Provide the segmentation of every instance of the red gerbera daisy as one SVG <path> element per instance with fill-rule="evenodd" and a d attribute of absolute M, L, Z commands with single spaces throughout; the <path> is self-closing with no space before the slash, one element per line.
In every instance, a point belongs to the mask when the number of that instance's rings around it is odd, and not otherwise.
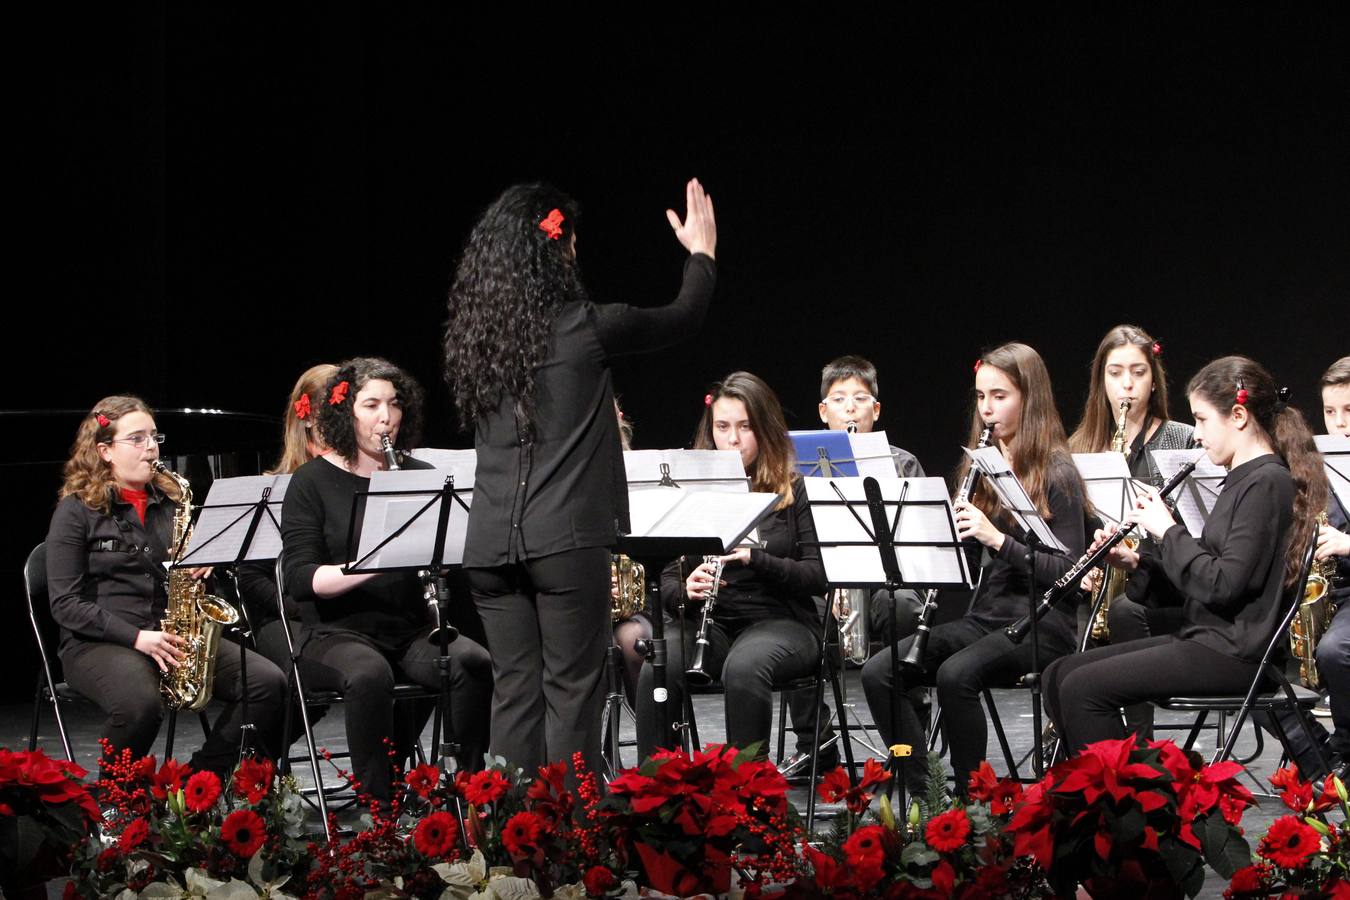
<path fill-rule="evenodd" d="M 225 818 L 221 828 L 221 839 L 233 853 L 244 858 L 250 858 L 261 848 L 266 838 L 264 821 L 257 813 L 248 809 L 241 809 L 233 812 Z"/>
<path fill-rule="evenodd" d="M 510 784 L 502 774 L 497 769 L 489 769 L 473 774 L 464 788 L 464 796 L 472 804 L 479 807 L 494 802 L 504 796 L 510 788 Z"/>
<path fill-rule="evenodd" d="M 202 812 L 208 809 L 215 803 L 221 792 L 221 785 L 218 777 L 210 771 L 201 771 L 194 774 L 188 779 L 184 792 L 184 801 L 187 809 L 193 812 Z"/>
<path fill-rule="evenodd" d="M 856 868 L 869 865 L 880 866 L 884 858 L 883 827 L 872 825 L 858 829 L 842 846 L 847 864 L 851 867 Z"/>
<path fill-rule="evenodd" d="M 543 822 L 535 813 L 524 811 L 513 816 L 506 823 L 502 830 L 501 837 L 504 848 L 514 857 L 524 856 L 536 847 L 543 830 Z"/>
<path fill-rule="evenodd" d="M 1275 821 L 1258 846 L 1258 854 L 1285 868 L 1299 869 L 1303 867 L 1311 856 L 1318 851 L 1320 844 L 1319 834 L 1315 829 L 1293 816 L 1285 816 Z"/>
<path fill-rule="evenodd" d="M 440 770 L 434 765 L 427 764 L 416 766 L 410 770 L 406 776 L 405 780 L 409 788 L 419 796 L 426 798 L 439 784 Z"/>
<path fill-rule="evenodd" d="M 273 774 L 273 764 L 270 759 L 258 760 L 254 758 L 245 758 L 240 764 L 234 775 L 234 789 L 236 794 L 245 796 L 250 804 L 257 804 L 270 790 Z"/>
<path fill-rule="evenodd" d="M 590 868 L 583 877 L 582 881 L 589 896 L 596 897 L 602 897 L 617 884 L 617 879 L 611 870 L 603 866 L 596 865 Z"/>
<path fill-rule="evenodd" d="M 931 819 L 925 828 L 925 840 L 931 848 L 940 852 L 953 852 L 960 849 L 971 831 L 971 824 L 969 818 L 963 809 L 954 809 Z"/>
<path fill-rule="evenodd" d="M 418 852 L 429 858 L 438 858 L 446 855 L 453 849 L 458 839 L 458 825 L 453 816 L 445 811 L 438 811 L 430 814 L 421 820 L 415 830 L 413 837 L 414 845 Z"/>
<path fill-rule="evenodd" d="M 124 829 L 117 842 L 118 848 L 125 853 L 129 852 L 142 843 L 149 836 L 149 822 L 144 818 L 136 818 Z"/>

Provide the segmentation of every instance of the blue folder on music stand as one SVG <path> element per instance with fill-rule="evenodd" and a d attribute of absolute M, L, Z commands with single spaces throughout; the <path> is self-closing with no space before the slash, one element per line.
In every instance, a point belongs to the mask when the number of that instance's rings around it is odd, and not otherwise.
<path fill-rule="evenodd" d="M 789 431 L 789 437 L 795 448 L 795 464 L 799 473 L 806 477 L 854 477 L 860 475 L 848 432 L 832 430 L 813 430 L 809 431 Z"/>

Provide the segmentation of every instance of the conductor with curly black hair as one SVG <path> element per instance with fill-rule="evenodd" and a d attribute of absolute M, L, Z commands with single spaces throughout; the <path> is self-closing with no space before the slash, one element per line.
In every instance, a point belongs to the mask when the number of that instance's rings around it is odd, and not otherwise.
<path fill-rule="evenodd" d="M 593 771 L 598 770 L 603 683 L 602 662 L 610 636 L 610 552 L 619 530 L 628 531 L 626 482 L 608 359 L 616 355 L 660 349 L 692 334 L 702 323 L 714 288 L 716 231 L 712 202 L 696 179 L 686 185 L 687 217 L 666 211 L 677 240 L 689 251 L 680 292 L 673 302 L 653 308 L 591 303 L 583 287 L 577 263 L 577 206 L 572 199 L 546 184 L 513 185 L 485 210 L 466 243 L 449 296 L 445 351 L 447 374 L 462 423 L 475 431 L 477 469 L 464 563 L 486 633 L 493 664 L 492 751 L 527 770 L 581 751 Z"/>

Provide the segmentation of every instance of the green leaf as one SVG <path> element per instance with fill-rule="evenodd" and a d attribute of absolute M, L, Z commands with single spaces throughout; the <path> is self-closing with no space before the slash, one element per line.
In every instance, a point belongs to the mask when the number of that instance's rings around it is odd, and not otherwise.
<path fill-rule="evenodd" d="M 1225 879 L 1230 879 L 1237 870 L 1251 864 L 1252 858 L 1250 847 L 1244 838 L 1220 816 L 1204 816 L 1195 821 L 1193 828 L 1200 840 L 1205 862 Z"/>
<path fill-rule="evenodd" d="M 905 866 L 927 866 L 937 863 L 941 858 L 939 854 L 920 841 L 916 840 L 905 846 L 901 854 L 901 863 Z"/>

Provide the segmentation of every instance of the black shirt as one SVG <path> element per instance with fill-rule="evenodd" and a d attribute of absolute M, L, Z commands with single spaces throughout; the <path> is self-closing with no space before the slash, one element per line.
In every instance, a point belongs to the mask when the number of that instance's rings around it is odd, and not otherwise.
<path fill-rule="evenodd" d="M 772 512 L 756 525 L 762 547 L 752 548 L 748 565 L 731 564 L 724 569 L 722 579 L 727 583 L 719 589 L 714 619 L 733 635 L 752 622 L 768 618 L 795 618 L 814 629 L 819 625 L 813 595 L 824 593 L 827 584 L 811 513 L 805 499 L 805 488 L 800 476 L 794 476 L 793 487 L 795 502 L 786 508 Z M 662 572 L 661 591 L 663 603 L 667 609 L 674 609 L 685 600 L 684 580 L 703 561 L 699 557 L 686 557 L 668 565 Z"/>
<path fill-rule="evenodd" d="M 715 283 L 715 262 L 705 254 L 692 254 L 685 263 L 682 287 L 675 301 L 663 307 L 647 309 L 618 304 L 570 303 L 558 312 L 545 361 L 536 372 L 532 439 L 516 417 L 516 399 L 504 392 L 497 409 L 476 422 L 477 469 L 464 558 L 465 566 L 489 567 L 581 548 L 614 545 L 618 531 L 628 531 L 627 486 L 608 363 L 609 357 L 663 348 L 693 333 L 702 323 Z"/>
<path fill-rule="evenodd" d="M 283 567 L 288 597 L 298 602 L 307 631 L 319 633 L 346 631 L 363 634 L 383 650 L 401 648 L 429 627 L 420 581 L 414 572 L 384 573 L 339 596 L 320 598 L 313 592 L 313 574 L 322 565 L 341 565 L 348 562 L 348 527 L 352 513 L 353 496 L 369 488 L 370 479 L 353 474 L 321 457 L 306 462 L 294 473 L 287 489 L 282 511 Z M 429 463 L 409 457 L 401 462 L 406 469 L 432 468 Z"/>
<path fill-rule="evenodd" d="M 1185 618 L 1178 635 L 1224 654 L 1248 661 L 1259 661 L 1280 621 L 1285 552 L 1291 523 L 1295 488 L 1289 471 L 1279 456 L 1267 453 L 1232 469 L 1197 541 L 1181 523 L 1171 526 L 1163 536 L 1156 555 L 1143 555 L 1130 585 L 1138 580 L 1142 589 L 1174 589 L 1182 598 Z"/>

